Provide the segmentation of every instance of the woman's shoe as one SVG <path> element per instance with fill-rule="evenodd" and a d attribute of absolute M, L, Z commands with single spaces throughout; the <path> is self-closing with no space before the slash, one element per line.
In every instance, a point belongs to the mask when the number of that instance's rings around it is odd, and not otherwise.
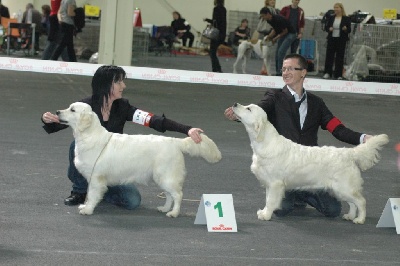
<path fill-rule="evenodd" d="M 73 206 L 77 205 L 82 204 L 85 202 L 86 197 L 86 193 L 80 193 L 74 192 L 72 191 L 70 196 L 68 197 L 64 200 L 64 204 L 69 206 Z"/>
<path fill-rule="evenodd" d="M 331 76 L 327 73 L 325 73 L 323 77 L 325 79 L 329 79 L 330 77 Z"/>
<path fill-rule="evenodd" d="M 268 72 L 266 70 L 262 70 L 260 74 L 261 75 L 268 75 Z"/>

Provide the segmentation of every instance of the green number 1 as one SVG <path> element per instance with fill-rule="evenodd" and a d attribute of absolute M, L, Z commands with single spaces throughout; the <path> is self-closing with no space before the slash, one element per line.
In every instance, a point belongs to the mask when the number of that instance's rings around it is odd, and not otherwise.
<path fill-rule="evenodd" d="M 215 206 L 214 204 L 214 209 L 218 209 L 219 217 L 223 217 L 223 214 L 221 202 L 218 202 Z"/>

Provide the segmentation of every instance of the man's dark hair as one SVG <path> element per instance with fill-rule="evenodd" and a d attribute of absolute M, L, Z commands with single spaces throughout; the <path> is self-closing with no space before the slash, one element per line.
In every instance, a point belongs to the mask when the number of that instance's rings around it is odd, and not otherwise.
<path fill-rule="evenodd" d="M 260 14 L 272 14 L 270 9 L 268 7 L 264 7 L 260 10 Z"/>
<path fill-rule="evenodd" d="M 307 61 L 303 56 L 299 54 L 293 53 L 294 54 L 289 54 L 284 57 L 284 60 L 289 59 L 293 59 L 291 58 L 297 59 L 299 64 L 300 68 L 305 69 L 307 70 L 308 66 Z"/>
<path fill-rule="evenodd" d="M 103 98 L 108 104 L 108 98 L 111 92 L 111 88 L 113 83 L 126 79 L 126 73 L 123 68 L 117 66 L 109 65 L 103 65 L 97 69 L 92 79 L 91 85 L 92 87 L 93 100 L 99 105 L 103 105 Z"/>
<path fill-rule="evenodd" d="M 224 0 L 215 0 L 215 5 L 224 6 Z"/>

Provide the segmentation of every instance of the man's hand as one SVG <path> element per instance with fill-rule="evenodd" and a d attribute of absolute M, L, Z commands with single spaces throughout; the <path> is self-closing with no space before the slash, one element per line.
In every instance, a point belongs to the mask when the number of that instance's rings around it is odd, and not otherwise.
<path fill-rule="evenodd" d="M 230 108 L 227 108 L 224 112 L 225 117 L 230 120 L 234 121 L 238 120 L 238 118 L 234 113 L 232 107 L 228 107 Z"/>

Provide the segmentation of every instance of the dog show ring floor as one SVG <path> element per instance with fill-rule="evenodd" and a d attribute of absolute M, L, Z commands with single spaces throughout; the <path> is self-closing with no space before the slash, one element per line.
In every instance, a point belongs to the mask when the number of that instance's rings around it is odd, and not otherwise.
<path fill-rule="evenodd" d="M 123 96 L 138 108 L 167 117 L 178 122 L 200 128 L 216 143 L 222 154 L 222 161 L 212 165 L 199 158 L 186 157 L 187 178 L 184 184 L 181 214 L 176 218 L 170 218 L 157 211 L 157 207 L 164 204 L 163 192 L 153 183 L 138 186 L 142 196 L 142 204 L 138 209 L 130 211 L 102 202 L 91 216 L 80 215 L 77 208 L 64 205 L 63 201 L 71 192 L 71 182 L 67 179 L 68 151 L 73 136 L 70 128 L 49 135 L 43 130 L 40 118 L 44 112 L 65 109 L 72 103 L 91 94 L 91 77 L 83 76 L 1 70 L 2 90 L 0 152 L 3 156 L 0 165 L 0 265 L 250 265 L 400 265 L 399 245 L 400 240 L 394 228 L 375 228 L 388 199 L 399 197 L 400 188 L 395 145 L 400 141 L 399 114 L 400 101 L 397 96 L 353 94 L 348 93 L 313 92 L 323 98 L 330 110 L 349 128 L 372 135 L 386 133 L 391 141 L 381 152 L 382 158 L 376 166 L 362 174 L 364 181 L 364 193 L 367 203 L 366 223 L 360 226 L 339 218 L 326 218 L 310 207 L 295 211 L 287 216 L 279 218 L 273 215 L 270 221 L 257 220 L 257 210 L 265 206 L 265 190 L 250 171 L 252 153 L 249 138 L 243 124 L 225 120 L 224 110 L 236 102 L 243 104 L 256 103 L 264 94 L 265 88 L 239 87 L 127 79 Z M 203 194 L 232 194 L 238 232 L 222 233 L 208 232 L 206 225 L 193 224 Z M 211 65 L 209 58 L 201 59 L 190 69 L 188 59 L 178 56 L 168 59 L 173 62 L 171 68 L 179 64 L 187 69 L 208 71 Z M 127 123 L 124 131 L 128 134 L 161 134 L 149 128 Z M 350 146 L 339 142 L 327 132 L 320 130 L 319 145 Z M 149 58 L 150 67 L 162 67 L 161 62 L 169 58 Z M 180 133 L 166 132 L 164 136 L 185 137 Z M 226 71 L 232 66 L 232 61 L 223 61 Z M 258 70 L 262 61 L 257 61 L 251 69 Z M 344 202 L 342 216 L 349 207 Z"/>

